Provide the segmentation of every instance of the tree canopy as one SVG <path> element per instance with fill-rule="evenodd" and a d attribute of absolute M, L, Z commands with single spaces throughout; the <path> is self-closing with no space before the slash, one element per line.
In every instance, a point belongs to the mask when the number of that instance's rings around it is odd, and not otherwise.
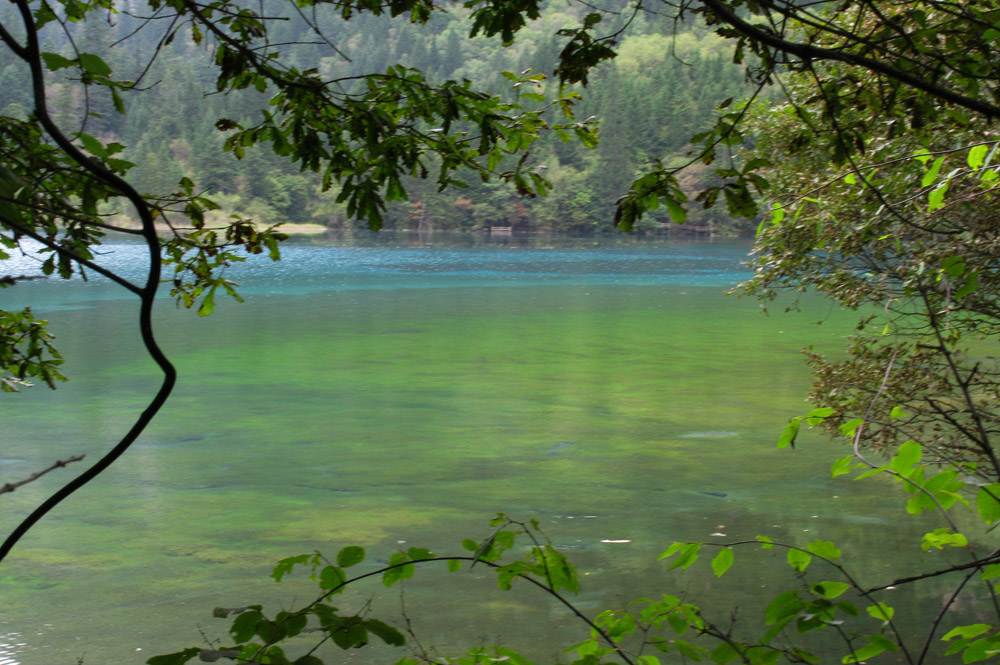
<path fill-rule="evenodd" d="M 733 40 L 733 59 L 746 65 L 747 74 L 762 85 L 782 85 L 787 73 L 801 72 L 809 81 L 811 113 L 799 113 L 796 121 L 801 128 L 824 138 L 812 148 L 823 148 L 835 164 L 842 164 L 869 150 L 870 143 L 886 132 L 890 137 L 917 131 L 942 114 L 956 124 L 975 127 L 1000 118 L 1000 70 L 993 54 L 998 37 L 996 6 L 993 2 L 950 3 L 917 1 L 898 3 L 861 2 L 811 3 L 709 0 L 671 5 L 679 16 L 699 15 L 721 35 Z M 766 193 L 768 181 L 755 171 L 766 163 L 760 159 L 727 164 L 719 171 L 728 181 L 699 193 L 698 199 L 709 206 L 722 195 L 733 214 L 754 215 L 757 210 L 754 196 Z M 676 174 L 684 167 L 658 168 L 637 181 L 618 209 L 617 220 L 628 229 L 646 212 L 663 202 L 675 210 L 678 220 L 684 216 L 675 206 L 686 198 L 676 188 Z M 712 130 L 696 137 L 705 143 L 698 157 L 708 163 L 716 160 L 718 146 L 738 146 L 744 143 L 743 122 L 748 106 L 723 113 Z"/>

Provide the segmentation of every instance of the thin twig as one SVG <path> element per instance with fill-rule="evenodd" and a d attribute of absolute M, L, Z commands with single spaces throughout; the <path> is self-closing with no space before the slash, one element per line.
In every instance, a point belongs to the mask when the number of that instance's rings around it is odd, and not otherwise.
<path fill-rule="evenodd" d="M 33 474 L 25 479 L 16 482 L 3 484 L 0 488 L 0 494 L 11 492 L 27 484 L 36 480 L 42 476 L 56 469 L 64 467 L 71 463 L 84 459 L 85 455 L 81 454 L 62 460 L 58 460 L 50 466 Z"/>

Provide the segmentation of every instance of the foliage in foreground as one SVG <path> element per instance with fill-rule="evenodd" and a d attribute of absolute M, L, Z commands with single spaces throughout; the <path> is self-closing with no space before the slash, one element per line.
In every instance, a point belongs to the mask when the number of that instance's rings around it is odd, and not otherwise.
<path fill-rule="evenodd" d="M 848 561 L 834 542 L 818 540 L 802 544 L 776 542 L 762 534 L 754 540 L 727 543 L 675 542 L 659 556 L 673 569 L 690 569 L 704 553 L 710 553 L 710 570 L 721 579 L 734 564 L 736 549 L 783 551 L 792 576 L 788 586 L 771 597 L 762 616 L 737 624 L 735 608 L 700 607 L 689 600 L 651 588 L 649 595 L 589 618 L 572 604 L 581 587 L 574 565 L 541 534 L 537 522 L 521 523 L 501 514 L 490 522 L 494 530 L 483 541 L 464 540 L 464 555 L 440 556 L 418 546 L 394 553 L 386 566 L 351 576 L 347 570 L 365 561 L 365 549 L 354 545 L 342 548 L 332 562 L 318 552 L 282 559 L 271 575 L 278 582 L 298 568 L 305 567 L 318 588 L 312 601 L 300 607 L 271 614 L 260 605 L 215 609 L 214 616 L 231 620 L 226 646 L 195 647 L 148 659 L 148 665 L 182 665 L 196 658 L 211 662 L 223 659 L 245 664 L 312 665 L 339 661 L 338 650 L 358 649 L 376 640 L 401 648 L 408 643 L 404 631 L 363 611 L 344 610 L 330 603 L 348 587 L 377 579 L 389 588 L 414 576 L 417 564 L 438 563 L 454 573 L 480 566 L 493 569 L 500 590 L 526 586 L 567 606 L 579 622 L 582 641 L 565 647 L 573 665 L 590 665 L 617 660 L 628 665 L 659 665 L 663 662 L 703 662 L 766 665 L 777 663 L 859 663 L 884 655 L 914 665 L 941 661 L 951 655 L 965 663 L 995 660 L 1000 653 L 1000 615 L 996 595 L 1000 588 L 1000 551 L 980 555 L 976 543 L 1000 523 L 1000 484 L 977 486 L 965 482 L 974 464 L 940 466 L 923 460 L 923 447 L 910 440 L 884 463 L 875 463 L 858 452 L 835 462 L 830 472 L 834 478 L 854 474 L 855 481 L 876 476 L 892 479 L 885 487 L 895 501 L 903 494 L 907 514 L 936 513 L 944 525 L 926 533 L 914 548 L 962 552 L 967 561 L 941 569 L 866 585 L 861 582 L 864 561 Z M 899 588 L 948 575 L 953 587 L 938 615 L 924 627 L 901 625 L 890 600 Z M 397 665 L 417 665 L 421 662 L 472 665 L 509 661 L 521 665 L 532 661 L 509 647 L 480 645 L 457 657 L 432 657 L 418 649 L 397 661 Z M 989 599 L 976 601 L 996 613 L 993 623 L 954 624 L 951 608 L 962 598 L 984 593 Z M 831 408 L 818 408 L 793 422 L 819 426 L 835 414 Z M 778 445 L 786 448 L 791 438 L 786 431 Z M 960 530 L 959 522 L 979 525 Z M 978 515 L 975 522 L 962 513 Z"/>
<path fill-rule="evenodd" d="M 810 397 L 812 402 L 836 408 L 838 415 L 826 423 L 832 434 L 863 419 L 867 428 L 863 446 L 891 452 L 910 439 L 920 441 L 935 460 L 948 463 L 978 462 L 975 473 L 982 483 L 1000 482 L 1000 464 L 994 442 L 1000 423 L 1000 368 L 992 357 L 1000 330 L 1000 220 L 996 203 L 1000 177 L 999 142 L 990 128 L 973 126 L 942 111 L 922 126 L 901 134 L 895 114 L 877 117 L 856 109 L 842 111 L 842 127 L 866 127 L 867 152 L 834 161 L 827 150 L 844 132 L 816 132 L 799 121 L 824 113 L 825 101 L 815 95 L 818 83 L 800 75 L 790 80 L 788 101 L 763 112 L 756 124 L 760 141 L 753 155 L 767 155 L 772 165 L 764 169 L 773 188 L 771 215 L 760 223 L 753 265 L 756 274 L 741 290 L 769 301 L 782 292 L 820 292 L 843 307 L 859 311 L 859 322 L 844 357 L 826 358 L 811 351 L 807 355 L 816 375 Z M 896 418 L 892 410 L 901 406 L 907 415 Z M 842 73 L 836 69 L 825 73 L 832 78 Z"/>

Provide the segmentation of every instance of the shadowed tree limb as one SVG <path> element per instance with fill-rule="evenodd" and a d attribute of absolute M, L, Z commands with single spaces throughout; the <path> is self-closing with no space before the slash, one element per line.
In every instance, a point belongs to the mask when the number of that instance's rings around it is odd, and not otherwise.
<path fill-rule="evenodd" d="M 702 0 L 702 4 L 719 20 L 731 26 L 742 35 L 783 53 L 793 55 L 807 62 L 814 61 L 835 61 L 857 66 L 888 77 L 913 88 L 927 93 L 941 100 L 955 104 L 976 112 L 987 118 L 1000 119 L 1000 107 L 975 98 L 964 95 L 934 83 L 924 78 L 880 60 L 871 58 L 848 51 L 825 48 L 814 45 L 790 41 L 777 34 L 743 20 L 721 0 Z"/>
<path fill-rule="evenodd" d="M 142 223 L 142 234 L 148 248 L 149 264 L 145 286 L 135 291 L 140 296 L 139 329 L 145 348 L 164 375 L 160 388 L 123 438 L 92 466 L 51 495 L 14 529 L 0 546 L 0 562 L 6 557 L 17 542 L 45 515 L 66 498 L 92 480 L 122 455 L 140 435 L 166 401 L 176 381 L 176 371 L 155 340 L 152 322 L 152 309 L 161 277 L 160 243 L 156 233 L 152 211 L 140 194 L 122 178 L 94 161 L 78 149 L 62 132 L 50 116 L 46 100 L 44 74 L 37 29 L 27 0 L 14 0 L 26 33 L 26 43 L 22 50 L 15 50 L 16 55 L 25 60 L 30 68 L 36 117 L 46 132 L 60 148 L 93 177 L 122 194 L 132 203 Z"/>

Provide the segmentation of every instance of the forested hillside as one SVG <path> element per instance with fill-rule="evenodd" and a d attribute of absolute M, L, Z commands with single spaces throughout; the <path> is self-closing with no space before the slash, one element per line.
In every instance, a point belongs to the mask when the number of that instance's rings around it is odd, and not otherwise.
<path fill-rule="evenodd" d="M 433 179 L 405 182 L 409 200 L 392 203 L 383 220 L 386 229 L 475 230 L 511 225 L 517 230 L 581 233 L 610 231 L 614 204 L 638 172 L 656 158 L 669 164 L 686 158 L 688 138 L 708 125 L 721 99 L 740 96 L 745 87 L 742 71 L 730 63 L 719 37 L 703 28 L 684 27 L 650 13 L 633 17 L 606 14 L 601 33 L 613 33 L 631 18 L 631 24 L 617 48 L 620 57 L 594 72 L 575 109 L 576 120 L 600 122 L 600 143 L 594 150 L 551 134 L 533 147 L 532 159 L 543 167 L 554 188 L 546 198 L 520 197 L 511 184 L 470 181 L 467 188 L 439 191 Z M 336 187 L 323 193 L 318 175 L 302 171 L 264 146 L 250 147 L 240 161 L 221 150 L 226 135 L 214 125 L 220 116 L 251 125 L 267 107 L 269 91 L 243 90 L 242 94 L 216 95 L 211 52 L 182 35 L 164 44 L 168 21 L 144 21 L 128 5 L 104 22 L 88 21 L 71 35 L 79 50 L 102 56 L 122 79 L 141 80 L 141 90 L 123 95 L 126 116 L 116 112 L 107 89 L 91 85 L 89 100 L 80 93 L 81 87 L 58 83 L 58 73 L 50 74 L 50 98 L 58 123 L 68 132 L 79 131 L 90 106 L 84 131 L 102 141 L 122 143 L 124 158 L 136 164 L 129 177 L 142 192 L 170 192 L 185 175 L 229 212 L 242 213 L 264 223 L 290 222 L 320 224 L 332 229 L 365 225 L 347 216 Z M 301 20 L 281 23 L 271 36 L 272 42 L 299 42 L 286 62 L 302 70 L 317 68 L 324 79 L 344 79 L 342 85 L 350 91 L 360 73 L 383 72 L 394 63 L 422 69 L 431 81 L 469 78 L 500 95 L 511 95 L 511 84 L 501 72 L 531 70 L 551 74 L 559 56 L 558 29 L 578 23 L 584 7 L 553 3 L 543 17 L 521 32 L 516 45 L 501 49 L 495 40 L 468 38 L 469 26 L 459 7 L 422 25 L 392 20 L 385 16 L 357 15 L 346 21 L 333 15 L 311 14 L 306 18 L 322 26 L 330 42 L 322 43 Z M 17 117 L 31 107 L 29 73 L 20 61 L 0 64 L 0 112 Z M 689 225 L 713 223 L 721 233 L 752 231 L 752 223 L 731 219 L 724 210 L 693 210 Z M 694 190 L 713 176 L 709 168 L 689 170 L 685 184 Z M 645 229 L 658 229 L 668 218 L 665 213 L 644 218 Z M 49 42 L 43 50 L 71 55 L 67 44 Z M 552 78 L 536 92 L 548 96 L 557 92 Z M 145 67 L 158 47 L 162 51 L 147 71 Z M 274 12 L 291 12 L 284 4 Z"/>

